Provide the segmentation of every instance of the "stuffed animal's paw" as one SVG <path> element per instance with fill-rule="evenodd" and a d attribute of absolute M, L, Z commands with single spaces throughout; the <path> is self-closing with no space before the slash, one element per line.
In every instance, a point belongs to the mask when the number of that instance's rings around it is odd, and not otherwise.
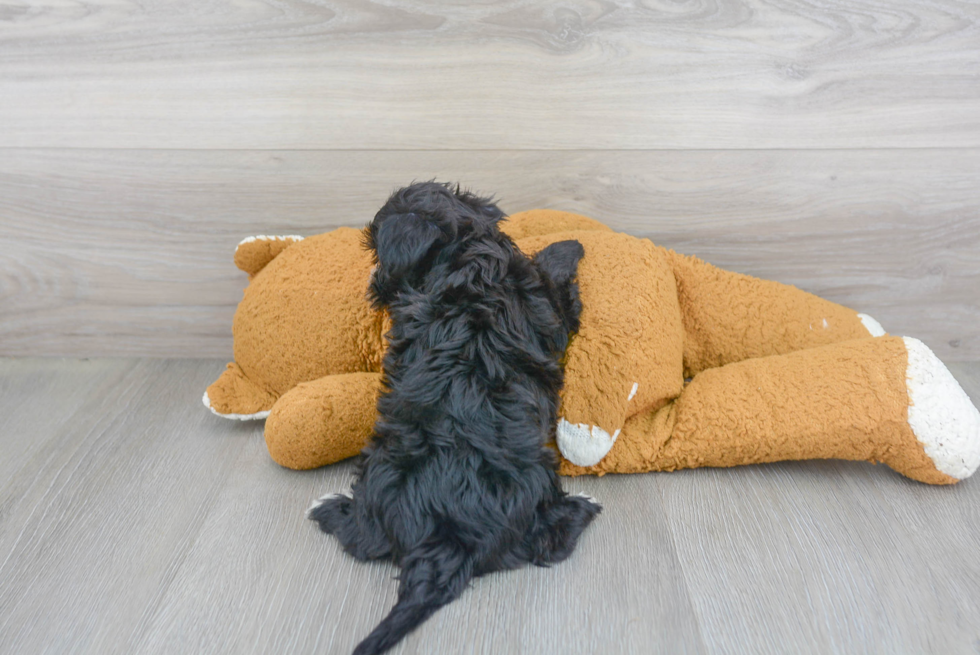
<path fill-rule="evenodd" d="M 969 477 L 980 465 L 980 413 L 946 367 L 928 347 L 917 339 L 905 337 L 904 341 L 908 354 L 908 364 L 906 380 L 909 398 L 908 419 L 909 426 L 938 471 L 959 480 Z"/>
<path fill-rule="evenodd" d="M 556 438 L 558 447 L 563 457 L 574 464 L 584 467 L 595 465 L 605 457 L 616 441 L 621 430 L 616 429 L 611 436 L 606 430 L 594 425 L 580 424 L 574 424 L 564 419 L 559 419 Z"/>
<path fill-rule="evenodd" d="M 276 402 L 276 398 L 273 394 L 250 381 L 240 366 L 233 362 L 227 365 L 226 369 L 218 379 L 208 387 L 202 398 L 203 404 L 215 414 L 224 418 L 242 420 L 263 420 L 269 415 L 269 411 Z"/>

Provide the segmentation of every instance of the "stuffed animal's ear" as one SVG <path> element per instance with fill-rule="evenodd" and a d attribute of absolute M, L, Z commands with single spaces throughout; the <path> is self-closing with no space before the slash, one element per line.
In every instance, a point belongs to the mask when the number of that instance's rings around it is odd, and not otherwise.
<path fill-rule="evenodd" d="M 238 244 L 234 256 L 234 260 L 237 267 L 248 274 L 250 278 L 254 276 L 272 260 L 288 247 L 304 239 L 299 235 L 279 236 L 273 236 L 259 235 L 246 238 Z"/>
<path fill-rule="evenodd" d="M 533 263 L 544 276 L 551 280 L 557 292 L 558 308 L 569 332 L 577 332 L 579 328 L 579 319 L 582 307 L 579 297 L 578 287 L 574 280 L 577 273 L 579 263 L 585 253 L 582 244 L 574 239 L 554 243 L 538 252 L 533 259 Z"/>

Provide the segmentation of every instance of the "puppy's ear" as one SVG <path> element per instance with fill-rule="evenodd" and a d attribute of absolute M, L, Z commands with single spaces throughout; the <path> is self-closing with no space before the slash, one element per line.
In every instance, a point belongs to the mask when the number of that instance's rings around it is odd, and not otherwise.
<path fill-rule="evenodd" d="M 575 280 L 579 263 L 585 253 L 582 244 L 574 239 L 554 243 L 538 252 L 533 259 L 533 263 L 542 275 L 548 278 L 555 287 L 558 305 L 557 310 L 560 314 L 569 332 L 578 332 L 582 306 L 579 297 L 578 286 Z"/>
<path fill-rule="evenodd" d="M 442 235 L 440 228 L 432 222 L 415 213 L 388 216 L 379 226 L 374 243 L 379 268 L 385 269 L 390 276 L 399 277 L 409 273 L 420 264 Z"/>
<path fill-rule="evenodd" d="M 420 273 L 427 256 L 444 235 L 438 226 L 416 213 L 388 215 L 377 224 L 371 226 L 367 241 L 369 247 L 374 250 L 377 265 L 371 285 L 371 295 L 376 305 L 382 306 L 390 304 L 392 296 L 404 279 L 412 280 Z"/>
<path fill-rule="evenodd" d="M 481 197 L 467 190 L 462 190 L 458 183 L 454 192 L 457 199 L 465 204 L 473 210 L 477 215 L 493 224 L 497 223 L 504 218 L 505 214 L 497 205 L 494 201 L 492 197 Z"/>

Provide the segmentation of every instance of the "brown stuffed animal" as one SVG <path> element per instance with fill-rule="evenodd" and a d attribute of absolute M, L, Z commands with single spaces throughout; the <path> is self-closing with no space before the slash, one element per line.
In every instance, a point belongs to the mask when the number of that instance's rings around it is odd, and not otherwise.
<path fill-rule="evenodd" d="M 789 286 L 729 272 L 611 229 L 591 219 L 566 212 L 536 210 L 513 215 L 501 226 L 529 256 L 556 240 L 577 239 L 586 250 L 577 275 L 583 306 L 580 331 L 571 340 L 566 357 L 566 380 L 557 435 L 561 472 L 567 475 L 621 473 L 818 458 L 881 461 L 910 478 L 933 484 L 950 484 L 971 475 L 980 463 L 980 414 L 943 364 L 919 340 L 887 336 L 874 319 Z M 265 437 L 272 458 L 283 466 L 304 470 L 356 455 L 367 442 L 374 422 L 386 322 L 364 299 L 372 264 L 357 229 L 342 228 L 312 237 L 252 237 L 239 244 L 234 262 L 251 277 L 233 321 L 235 362 L 206 391 L 203 403 L 218 415 L 237 419 L 267 419 Z"/>

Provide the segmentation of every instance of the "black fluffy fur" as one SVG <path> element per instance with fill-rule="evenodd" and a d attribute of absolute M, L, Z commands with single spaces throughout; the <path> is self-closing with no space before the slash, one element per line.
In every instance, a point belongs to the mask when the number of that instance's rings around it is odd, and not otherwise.
<path fill-rule="evenodd" d="M 365 231 L 367 246 L 374 251 L 377 264 L 368 296 L 376 307 L 388 310 L 392 323 L 383 365 L 384 382 L 373 439 L 364 452 L 351 495 L 327 497 L 309 513 L 323 531 L 336 536 L 350 555 L 363 560 L 391 557 L 401 568 L 398 600 L 389 614 L 354 651 L 356 655 L 378 654 L 390 648 L 442 606 L 458 598 L 473 577 L 530 563 L 544 567 L 569 557 L 582 531 L 602 509 L 588 498 L 567 495 L 558 483 L 555 452 L 544 445 L 554 436 L 563 371 L 560 365 L 570 333 L 576 331 L 581 307 L 574 278 L 583 249 L 576 240 L 553 244 L 529 260 L 497 226 L 503 214 L 491 201 L 440 183 L 416 183 L 393 194 Z"/>

